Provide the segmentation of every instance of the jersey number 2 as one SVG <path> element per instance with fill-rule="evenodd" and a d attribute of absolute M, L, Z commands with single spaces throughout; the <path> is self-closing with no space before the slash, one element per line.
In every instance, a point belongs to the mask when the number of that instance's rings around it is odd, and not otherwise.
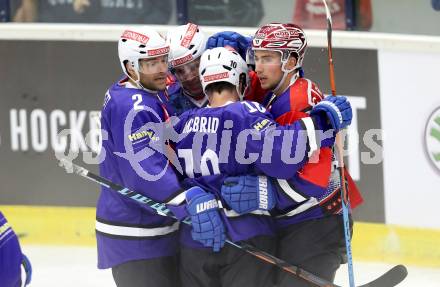
<path fill-rule="evenodd" d="M 132 96 L 133 101 L 135 101 L 133 105 L 134 110 L 140 110 L 144 109 L 144 106 L 139 104 L 142 102 L 142 95 L 140 94 L 136 94 Z"/>

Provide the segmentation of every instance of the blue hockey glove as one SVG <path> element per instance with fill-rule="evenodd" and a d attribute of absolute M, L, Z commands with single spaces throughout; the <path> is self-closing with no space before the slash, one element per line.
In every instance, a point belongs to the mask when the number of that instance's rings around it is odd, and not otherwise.
<path fill-rule="evenodd" d="M 265 176 L 242 175 L 244 176 L 228 177 L 225 179 L 221 189 L 221 193 L 222 197 L 225 201 L 232 209 L 241 214 L 248 213 L 257 210 L 262 210 L 267 211 L 272 209 L 275 205 L 275 201 L 274 188 L 270 180 Z"/>
<path fill-rule="evenodd" d="M 251 37 L 246 37 L 238 33 L 231 31 L 222 31 L 224 32 L 219 32 L 209 37 L 206 46 L 207 49 L 211 49 L 217 47 L 223 47 L 230 46 L 236 50 L 245 61 L 246 59 L 246 54 L 249 47 L 251 43 Z"/>
<path fill-rule="evenodd" d="M 188 190 L 186 194 L 187 206 L 187 210 L 191 217 L 192 231 L 192 238 L 197 241 L 201 242 L 206 247 L 212 247 L 214 252 L 218 252 L 224 246 L 226 238 L 224 226 L 220 216 L 218 203 L 214 195 L 206 192 L 199 187 L 193 187 Z"/>
<path fill-rule="evenodd" d="M 328 96 L 312 108 L 311 115 L 315 115 L 320 113 L 324 113 L 329 121 L 333 129 L 337 132 L 342 129 L 346 127 L 351 123 L 352 117 L 352 109 L 350 103 L 345 96 Z"/>
<path fill-rule="evenodd" d="M 431 3 L 434 10 L 439 11 L 440 11 L 440 0 L 432 0 Z"/>
<path fill-rule="evenodd" d="M 32 267 L 30 262 L 26 255 L 22 254 L 23 256 L 22 261 L 22 265 L 24 269 L 26 274 L 26 278 L 24 286 L 26 286 L 31 282 L 32 276 Z"/>

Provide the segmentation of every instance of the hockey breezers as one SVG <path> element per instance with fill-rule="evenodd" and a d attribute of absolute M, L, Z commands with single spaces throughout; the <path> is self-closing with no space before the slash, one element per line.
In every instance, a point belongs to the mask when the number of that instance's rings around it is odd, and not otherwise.
<path fill-rule="evenodd" d="M 157 202 L 149 198 L 144 195 L 114 183 L 100 176 L 93 173 L 88 170 L 65 159 L 61 159 L 59 165 L 65 168 L 66 172 L 71 173 L 75 173 L 81 176 L 113 190 L 124 196 L 132 199 L 143 205 L 150 207 L 160 215 L 165 216 L 174 217 L 171 211 L 167 208 L 166 204 Z M 302 279 L 317 286 L 324 287 L 341 287 L 315 275 L 305 270 L 291 264 L 270 254 L 258 249 L 251 245 L 244 242 L 233 242 L 226 239 L 227 244 L 242 250 L 251 255 L 258 258 L 266 263 L 274 265 L 286 272 L 294 276 Z M 358 287 L 390 287 L 398 284 L 407 276 L 407 269 L 402 265 L 397 265 L 378 278 L 371 282 Z M 191 224 L 189 220 L 184 220 L 183 223 L 187 224 Z"/>

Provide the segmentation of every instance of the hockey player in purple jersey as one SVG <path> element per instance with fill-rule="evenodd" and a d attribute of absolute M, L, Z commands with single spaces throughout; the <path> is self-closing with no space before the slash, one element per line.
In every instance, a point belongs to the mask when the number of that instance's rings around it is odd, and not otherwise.
<path fill-rule="evenodd" d="M 268 182 L 261 182 L 256 202 L 260 210 L 256 210 L 252 213 L 242 215 L 235 212 L 221 198 L 220 190 L 226 175 L 257 174 L 265 174 L 282 178 L 291 178 L 304 164 L 310 155 L 321 146 L 331 146 L 334 142 L 334 131 L 322 112 L 312 117 L 300 120 L 289 126 L 277 127 L 270 114 L 258 103 L 245 101 L 239 102 L 245 93 L 247 82 L 247 65 L 237 52 L 222 48 L 207 50 L 202 56 L 199 70 L 203 88 L 209 98 L 209 107 L 191 110 L 182 114 L 176 128 L 177 132 L 184 136 L 175 144 L 180 164 L 187 177 L 186 184 L 199 186 L 204 189 L 192 189 L 186 193 L 187 209 L 192 221 L 192 227 L 182 226 L 180 231 L 182 244 L 180 269 L 183 286 L 271 286 L 271 267 L 229 246 L 224 246 L 225 235 L 233 241 L 245 240 L 261 249 L 271 253 L 275 251 L 273 226 L 271 218 L 265 210 L 270 210 L 275 205 L 276 195 Z M 349 104 L 340 96 L 340 105 L 349 109 Z M 215 253 L 203 247 L 209 247 L 221 253 Z M 242 199 L 243 209 L 250 208 Z"/>
<path fill-rule="evenodd" d="M 200 61 L 200 57 L 205 50 L 206 42 L 206 37 L 197 24 L 189 23 L 172 29 L 167 34 L 167 42 L 170 46 L 169 61 L 169 66 L 171 72 L 177 80 L 170 78 L 168 84 L 169 102 L 174 109 L 178 116 L 185 111 L 194 108 L 198 108 L 206 106 L 207 100 L 202 88 L 198 73 Z"/>
<path fill-rule="evenodd" d="M 118 46 L 119 58 L 125 77 L 111 86 L 106 94 L 101 117 L 103 143 L 101 155 L 100 174 L 111 181 L 146 195 L 160 202 L 173 203 L 173 198 L 181 192 L 178 180 L 164 153 L 145 148 L 149 142 L 160 141 L 159 135 L 143 128 L 146 124 L 165 122 L 169 116 L 163 92 L 166 86 L 169 47 L 161 36 L 155 31 L 147 27 L 127 29 L 120 38 Z M 121 196 L 108 188 L 103 187 L 97 204 L 96 223 L 96 230 L 98 253 L 98 267 L 102 269 L 111 268 L 117 286 L 143 286 L 172 287 L 179 286 L 177 266 L 178 238 L 178 222 L 171 218 L 158 215 L 153 211 Z"/>
<path fill-rule="evenodd" d="M 30 262 L 22 252 L 20 246 L 17 236 L 2 213 L 0 211 L 0 286 L 5 287 L 23 287 L 28 285 L 31 280 L 32 270 Z"/>

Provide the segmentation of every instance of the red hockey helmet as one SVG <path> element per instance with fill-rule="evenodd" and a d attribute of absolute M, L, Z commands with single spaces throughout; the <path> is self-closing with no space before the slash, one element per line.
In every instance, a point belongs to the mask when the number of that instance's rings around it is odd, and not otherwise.
<path fill-rule="evenodd" d="M 281 59 L 284 63 L 292 53 L 297 60 L 296 68 L 301 68 L 307 45 L 306 37 L 304 31 L 297 25 L 290 23 L 271 23 L 261 27 L 256 31 L 255 36 L 252 42 L 252 50 L 264 50 L 279 51 L 283 57 Z"/>

